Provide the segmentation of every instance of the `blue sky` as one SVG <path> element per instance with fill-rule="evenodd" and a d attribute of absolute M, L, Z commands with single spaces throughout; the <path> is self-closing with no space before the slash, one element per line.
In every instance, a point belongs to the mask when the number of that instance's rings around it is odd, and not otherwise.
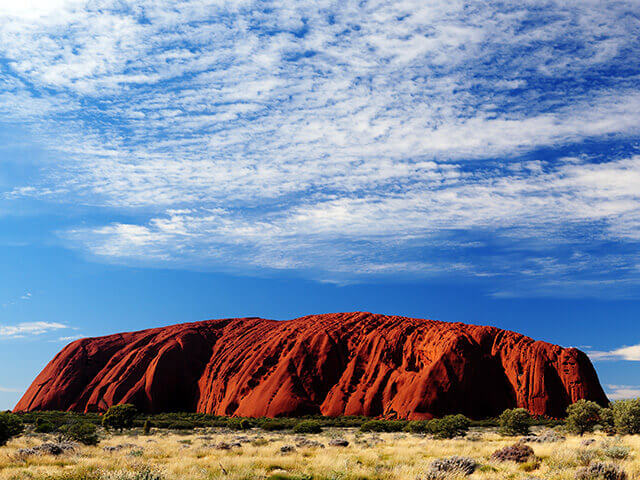
<path fill-rule="evenodd" d="M 10 407 L 44 364 L 72 338 L 217 317 L 254 315 L 282 319 L 313 313 L 364 310 L 500 326 L 589 352 L 611 397 L 640 395 L 640 335 L 635 323 L 640 309 L 640 5 L 635 1 L 420 2 L 164 1 L 0 0 L 0 263 L 0 408 Z"/>

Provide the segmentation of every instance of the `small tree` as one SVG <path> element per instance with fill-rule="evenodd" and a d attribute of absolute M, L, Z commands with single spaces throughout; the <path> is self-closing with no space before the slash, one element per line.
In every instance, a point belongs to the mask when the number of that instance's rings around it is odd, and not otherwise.
<path fill-rule="evenodd" d="M 23 432 L 24 427 L 22 422 L 19 417 L 11 413 L 7 412 L 2 412 L 0 415 L 0 446 L 4 445 L 12 438 L 19 435 Z"/>
<path fill-rule="evenodd" d="M 50 433 L 56 431 L 56 426 L 52 423 L 43 419 L 44 418 L 37 418 L 34 431 L 38 433 Z"/>
<path fill-rule="evenodd" d="M 149 419 L 147 419 L 144 421 L 143 428 L 143 434 L 145 435 L 149 435 L 151 431 L 151 423 Z"/>
<path fill-rule="evenodd" d="M 313 434 L 317 433 L 321 433 L 323 430 L 321 425 L 319 422 L 312 420 L 303 420 L 294 426 L 293 431 L 300 434 L 307 433 Z"/>
<path fill-rule="evenodd" d="M 608 407 L 609 408 L 601 408 L 599 416 L 601 417 L 599 423 L 605 433 L 609 435 L 614 435 L 616 431 L 615 426 L 613 409 Z"/>
<path fill-rule="evenodd" d="M 80 421 L 65 426 L 60 429 L 64 436 L 70 440 L 79 442 L 88 445 L 94 445 L 98 444 L 99 440 L 97 433 L 97 427 L 92 423 L 84 421 Z"/>
<path fill-rule="evenodd" d="M 523 408 L 517 408 L 513 409 L 507 409 L 499 416 L 499 430 L 501 434 L 509 436 L 526 435 L 529 433 L 530 421 L 531 417 L 529 412 Z"/>
<path fill-rule="evenodd" d="M 616 433 L 624 435 L 629 434 L 636 434 L 640 433 L 640 399 L 629 399 L 627 400 L 620 400 L 613 403 L 612 408 L 614 425 Z"/>
<path fill-rule="evenodd" d="M 465 436 L 470 426 L 470 422 L 468 418 L 460 414 L 455 415 L 448 415 L 442 418 L 430 420 L 427 425 L 427 431 L 432 434 L 437 438 L 453 438 L 459 436 Z"/>
<path fill-rule="evenodd" d="M 582 435 L 586 432 L 592 432 L 595 426 L 600 419 L 601 407 L 595 402 L 582 399 L 567 407 L 567 417 L 565 423 L 567 430 L 577 434 Z"/>
<path fill-rule="evenodd" d="M 252 422 L 245 418 L 230 418 L 227 422 L 228 427 L 234 430 L 249 430 L 252 426 Z"/>
<path fill-rule="evenodd" d="M 133 425 L 133 421 L 137 413 L 137 410 L 135 406 L 131 404 L 123 404 L 111 406 L 103 416 L 102 421 L 103 426 L 108 429 L 111 428 L 121 431 L 125 428 L 131 428 Z"/>

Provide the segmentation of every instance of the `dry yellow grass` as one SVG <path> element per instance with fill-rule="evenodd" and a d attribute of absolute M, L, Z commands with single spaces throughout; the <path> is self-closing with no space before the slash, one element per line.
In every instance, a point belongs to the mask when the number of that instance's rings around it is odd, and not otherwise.
<path fill-rule="evenodd" d="M 288 433 L 267 433 L 257 430 L 239 433 L 205 429 L 186 435 L 158 431 L 149 436 L 135 435 L 107 435 L 97 447 L 79 446 L 75 452 L 58 456 L 44 455 L 20 457 L 17 450 L 35 446 L 52 437 L 44 435 L 28 435 L 13 440 L 5 447 L 0 447 L 0 480 L 34 479 L 69 480 L 116 480 L 143 479 L 186 480 L 223 479 L 228 480 L 277 478 L 410 480 L 423 478 L 434 459 L 458 455 L 474 458 L 481 465 L 469 480 L 523 479 L 532 477 L 557 480 L 574 479 L 576 471 L 585 460 L 579 451 L 589 450 L 591 459 L 618 463 L 629 475 L 630 479 L 640 478 L 640 437 L 613 439 L 599 435 L 569 437 L 564 441 L 531 445 L 540 461 L 538 467 L 528 472 L 519 464 L 491 460 L 493 451 L 516 441 L 489 431 L 473 433 L 467 439 L 437 440 L 410 433 L 363 433 L 350 429 L 328 429 L 321 434 L 305 437 L 325 444 L 327 448 L 311 447 L 296 447 L 292 453 L 281 453 L 282 446 L 295 444 L 299 435 Z M 629 458 L 622 460 L 607 460 L 602 445 L 613 442 L 630 448 Z M 213 445 L 243 436 L 249 437 L 250 441 L 229 450 L 217 450 Z M 333 447 L 328 445 L 329 440 L 338 436 L 351 442 L 348 447 Z M 112 452 L 105 451 L 105 447 L 125 444 L 125 448 Z M 588 447 L 581 446 L 584 438 L 595 438 L 595 443 Z M 150 472 L 146 477 L 140 472 Z"/>

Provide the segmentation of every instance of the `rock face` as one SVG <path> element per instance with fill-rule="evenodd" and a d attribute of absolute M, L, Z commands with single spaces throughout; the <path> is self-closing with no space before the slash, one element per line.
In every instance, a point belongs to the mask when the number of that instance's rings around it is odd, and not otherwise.
<path fill-rule="evenodd" d="M 102 411 L 117 403 L 132 403 L 145 412 L 186 411 L 254 417 L 294 416 L 306 414 L 379 416 L 419 419 L 459 412 L 474 418 L 496 415 L 506 408 L 518 406 L 537 414 L 560 418 L 568 405 L 579 399 L 591 399 L 603 405 L 608 402 L 589 358 L 577 349 L 560 347 L 497 328 L 357 312 L 308 316 L 288 321 L 276 321 L 254 318 L 212 320 L 79 340 L 67 345 L 42 371 L 16 406 L 15 411 L 48 410 Z"/>

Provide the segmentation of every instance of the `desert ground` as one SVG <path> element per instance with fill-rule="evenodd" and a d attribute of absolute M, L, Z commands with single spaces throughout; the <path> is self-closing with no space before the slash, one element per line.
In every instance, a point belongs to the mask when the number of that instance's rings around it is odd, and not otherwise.
<path fill-rule="evenodd" d="M 0 480 L 37 479 L 62 480 L 141 480 L 268 479 L 272 480 L 301 479 L 377 479 L 404 480 L 463 477 L 468 473 L 458 469 L 434 474 L 433 462 L 455 456 L 468 458 L 476 462 L 475 471 L 466 477 L 470 479 L 587 479 L 581 472 L 586 465 L 601 462 L 615 466 L 631 479 L 640 478 L 640 436 L 612 437 L 597 433 L 580 436 L 566 435 L 541 426 L 533 429 L 539 440 L 526 442 L 536 455 L 524 463 L 495 460 L 491 455 L 498 449 L 519 442 L 518 438 L 501 436 L 491 428 L 475 428 L 464 438 L 438 440 L 424 434 L 406 433 L 371 433 L 349 428 L 329 428 L 318 434 L 301 435 L 289 432 L 267 432 L 257 429 L 240 432 L 217 428 L 204 428 L 184 434 L 160 429 L 144 436 L 140 430 L 130 430 L 121 434 L 101 432 L 101 442 L 95 446 L 73 445 L 61 454 L 33 453 L 30 449 L 48 441 L 56 442 L 56 435 L 29 433 L 13 439 L 4 447 L 0 447 Z"/>

